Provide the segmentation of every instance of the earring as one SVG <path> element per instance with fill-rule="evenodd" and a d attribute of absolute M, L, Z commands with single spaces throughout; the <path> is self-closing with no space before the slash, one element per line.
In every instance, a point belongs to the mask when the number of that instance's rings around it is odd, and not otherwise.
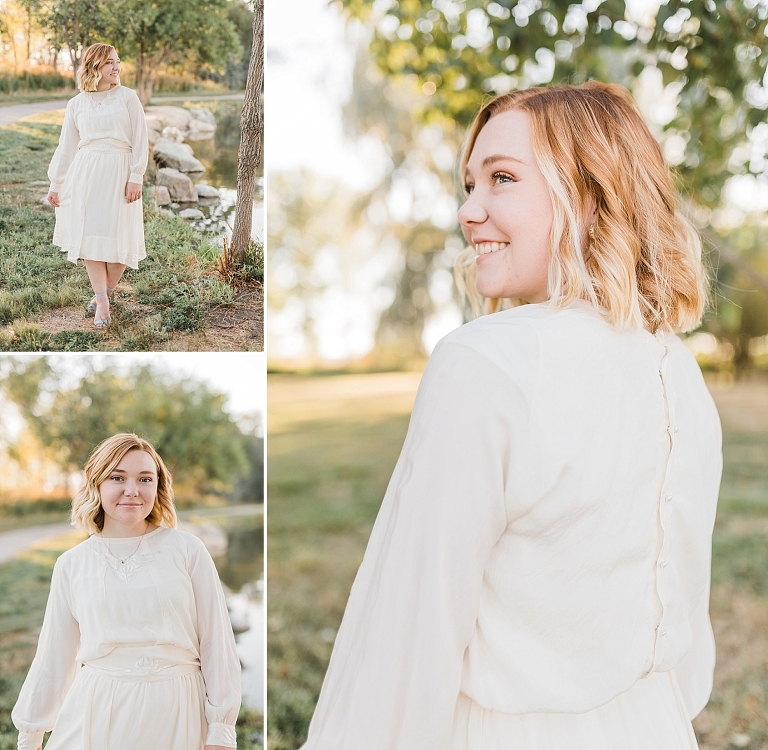
<path fill-rule="evenodd" d="M 593 241 L 595 238 L 595 225 L 594 223 L 589 226 L 588 231 L 588 235 Z"/>

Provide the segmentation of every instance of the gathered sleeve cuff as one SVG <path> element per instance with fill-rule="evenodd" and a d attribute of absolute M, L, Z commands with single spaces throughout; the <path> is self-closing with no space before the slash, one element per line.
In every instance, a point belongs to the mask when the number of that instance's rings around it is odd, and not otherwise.
<path fill-rule="evenodd" d="M 241 702 L 241 683 L 240 664 L 223 590 L 213 560 L 204 545 L 200 541 L 191 558 L 190 573 L 196 603 L 201 669 L 206 688 L 205 713 L 209 728 L 206 744 L 236 748 L 235 726 Z"/>
<path fill-rule="evenodd" d="M 72 614 L 67 576 L 59 559 L 54 567 L 50 591 L 38 644 L 36 654 L 12 712 L 13 723 L 19 731 L 18 750 L 38 750 L 42 743 L 44 732 L 52 730 L 64 699 L 77 673 L 76 656 L 80 641 L 80 632 L 78 623 Z"/>
<path fill-rule="evenodd" d="M 485 568 L 507 525 L 507 477 L 514 449 L 511 425 L 525 422 L 528 406 L 519 388 L 495 365 L 462 343 L 444 341 L 437 345 L 421 381 L 405 443 L 388 488 L 351 593 L 304 750 L 390 750 L 395 747 L 440 750 L 449 746 L 455 706 L 459 697 L 464 656 L 476 626 Z"/>
<path fill-rule="evenodd" d="M 74 99 L 70 99 L 66 106 L 64 122 L 60 135 L 59 143 L 52 158 L 48 171 L 51 192 L 59 192 L 69 168 L 77 153 L 80 140 L 80 135 L 74 117 Z"/>
<path fill-rule="evenodd" d="M 133 91 L 127 102 L 127 107 L 130 119 L 132 132 L 132 150 L 129 181 L 140 185 L 143 183 L 143 177 L 147 167 L 149 149 L 148 144 L 148 132 L 144 110 L 137 95 Z"/>

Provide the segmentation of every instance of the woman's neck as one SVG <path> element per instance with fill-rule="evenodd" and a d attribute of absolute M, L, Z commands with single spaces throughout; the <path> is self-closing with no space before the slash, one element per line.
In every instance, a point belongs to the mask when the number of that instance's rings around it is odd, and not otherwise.
<path fill-rule="evenodd" d="M 106 82 L 102 80 L 97 85 L 96 93 L 107 91 L 117 86 L 119 84 L 113 84 Z"/>
<path fill-rule="evenodd" d="M 145 520 L 133 525 L 124 524 L 107 516 L 104 521 L 104 524 L 101 533 L 102 538 L 123 538 L 138 537 L 150 532 L 160 527 Z"/>

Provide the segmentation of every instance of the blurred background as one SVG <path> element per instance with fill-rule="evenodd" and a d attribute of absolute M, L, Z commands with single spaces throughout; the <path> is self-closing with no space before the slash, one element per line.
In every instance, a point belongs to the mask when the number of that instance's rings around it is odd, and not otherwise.
<path fill-rule="evenodd" d="M 713 284 L 711 303 L 702 327 L 685 339 L 704 371 L 723 421 L 725 466 L 714 544 L 712 614 L 718 648 L 715 691 L 694 726 L 703 749 L 768 748 L 768 174 L 766 0 L 605 0 L 373 0 L 302 0 L 268 6 L 268 174 L 269 540 L 268 683 L 270 748 L 290 750 L 303 743 L 351 584 L 404 437 L 421 370 L 436 341 L 466 319 L 452 279 L 452 265 L 463 244 L 455 216 L 462 199 L 456 168 L 465 130 L 485 97 L 528 86 L 595 79 L 619 82 L 631 90 L 678 180 L 682 206 L 701 232 Z"/>
<path fill-rule="evenodd" d="M 86 538 L 85 532 L 73 531 L 67 520 L 72 495 L 82 483 L 82 466 L 97 443 L 118 432 L 132 431 L 153 443 L 173 475 L 179 527 L 200 537 L 213 557 L 224 586 L 243 671 L 243 708 L 238 724 L 239 748 L 263 748 L 264 673 L 263 590 L 264 553 L 263 522 L 265 363 L 262 354 L 7 355 L 0 357 L 0 749 L 16 748 L 16 734 L 9 716 L 35 651 L 54 563 L 59 554 Z"/>

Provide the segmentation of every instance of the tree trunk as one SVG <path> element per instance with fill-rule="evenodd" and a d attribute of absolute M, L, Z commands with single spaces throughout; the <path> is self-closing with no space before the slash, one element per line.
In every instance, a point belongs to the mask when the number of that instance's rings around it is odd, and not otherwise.
<path fill-rule="evenodd" d="M 246 85 L 244 103 L 241 119 L 241 138 L 238 155 L 237 198 L 235 217 L 231 243 L 231 254 L 234 261 L 242 261 L 250 244 L 253 206 L 253 196 L 257 170 L 261 160 L 261 142 L 263 126 L 263 117 L 261 105 L 261 93 L 263 85 L 264 57 L 264 41 L 263 37 L 264 15 L 264 0 L 254 0 L 253 44 Z"/>

